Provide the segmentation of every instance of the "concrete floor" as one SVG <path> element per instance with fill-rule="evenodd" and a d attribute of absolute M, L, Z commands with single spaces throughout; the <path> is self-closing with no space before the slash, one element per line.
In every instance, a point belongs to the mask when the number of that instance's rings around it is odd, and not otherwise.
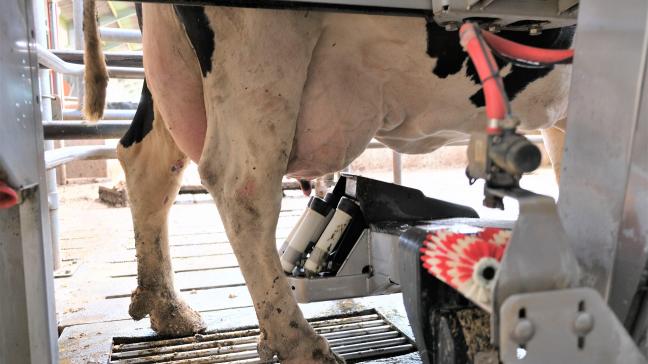
<path fill-rule="evenodd" d="M 61 363 L 105 363 L 109 356 L 113 336 L 149 336 L 154 334 L 149 328 L 148 318 L 135 323 L 128 315 L 130 293 L 136 286 L 136 270 L 132 223 L 129 208 L 109 208 L 97 201 L 97 184 L 64 186 L 61 190 L 60 216 L 62 257 L 75 273 L 71 276 L 55 280 L 58 325 L 62 330 L 59 341 Z M 170 215 L 170 237 L 177 286 L 191 306 L 202 312 L 210 331 L 256 324 L 252 303 L 226 237 L 215 206 L 209 202 L 208 196 L 180 196 Z M 402 184 L 421 189 L 429 196 L 470 205 L 477 208 L 482 216 L 495 219 L 514 219 L 517 214 L 515 204 L 508 200 L 507 211 L 501 212 L 481 208 L 481 185 L 468 187 L 463 170 L 448 170 L 434 173 L 404 172 Z M 300 306 L 308 318 L 375 308 L 406 334 L 412 336 L 399 293 L 393 295 L 306 304 Z M 291 192 L 291 197 L 284 198 L 277 233 L 277 242 L 282 242 L 304 209 L 308 199 Z M 557 190 L 551 170 L 543 170 L 526 178 L 524 185 L 534 191 L 556 196 Z M 405 356 L 374 361 L 391 363 L 420 362 L 416 353 Z M 389 181 L 390 173 L 364 175 Z"/>

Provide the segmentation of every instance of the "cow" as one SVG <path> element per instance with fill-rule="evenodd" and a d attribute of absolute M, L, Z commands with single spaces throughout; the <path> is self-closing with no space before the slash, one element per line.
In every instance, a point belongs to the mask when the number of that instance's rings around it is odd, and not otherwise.
<path fill-rule="evenodd" d="M 146 3 L 142 7 L 142 22 L 145 83 L 140 104 L 130 130 L 121 140 L 117 153 L 125 173 L 133 219 L 138 269 L 138 285 L 132 295 L 129 314 L 137 320 L 149 315 L 152 328 L 162 335 L 188 335 L 206 329 L 198 313 L 190 308 L 175 289 L 168 242 L 167 215 L 180 186 L 182 171 L 190 160 L 198 164 L 201 181 L 214 199 L 254 304 L 261 332 L 258 349 L 262 361 L 277 356 L 282 363 L 337 363 L 342 362 L 304 319 L 280 265 L 275 242 L 275 232 L 281 204 L 281 182 L 284 175 L 307 180 L 342 169 L 362 153 L 373 137 L 400 153 L 427 153 L 485 127 L 484 98 L 475 71 L 459 44 L 458 33 L 447 31 L 427 18 L 224 7 L 193 7 Z M 568 65 L 544 69 L 528 69 L 502 64 L 505 88 L 524 130 L 543 129 L 555 168 L 559 167 L 570 74 Z M 93 121 L 101 117 L 108 77 L 98 38 L 94 0 L 85 0 L 86 76 L 85 116 Z M 573 28 L 547 30 L 540 36 L 502 31 L 504 36 L 536 46 L 566 48 L 571 44 Z"/>

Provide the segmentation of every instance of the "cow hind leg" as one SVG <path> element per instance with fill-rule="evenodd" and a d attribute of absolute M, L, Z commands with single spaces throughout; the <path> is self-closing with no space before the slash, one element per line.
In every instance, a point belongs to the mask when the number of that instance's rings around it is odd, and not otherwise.
<path fill-rule="evenodd" d="M 275 125 L 275 134 L 268 134 L 261 138 L 250 131 L 251 126 L 228 120 L 218 124 L 218 133 L 209 133 L 213 130 L 209 116 L 207 142 L 199 168 L 203 185 L 207 188 L 215 200 L 232 247 L 238 261 L 253 301 L 261 332 L 258 349 L 262 361 L 271 361 L 275 354 L 285 364 L 334 363 L 340 362 L 331 351 L 326 341 L 315 333 L 304 318 L 292 294 L 291 289 L 282 270 L 277 252 L 275 233 L 281 205 L 281 182 L 287 163 L 292 140 L 292 134 L 288 125 Z M 270 119 L 272 114 L 265 113 Z M 230 127 L 226 124 L 239 126 Z"/>
<path fill-rule="evenodd" d="M 152 102 L 146 88 L 137 113 L 129 131 L 122 139 L 117 150 L 118 158 L 125 172 L 128 193 L 134 227 L 137 262 L 138 285 L 132 294 L 129 313 L 133 319 L 140 320 L 149 314 L 152 328 L 161 335 L 176 336 L 193 334 L 204 330 L 205 326 L 199 314 L 188 306 L 174 287 L 173 274 L 168 239 L 167 216 L 179 189 L 183 170 L 188 161 L 187 157 L 178 149 L 156 111 L 154 115 Z"/>
<path fill-rule="evenodd" d="M 275 354 L 283 364 L 337 363 L 342 362 L 331 351 L 326 340 L 317 334 L 304 318 L 296 302 L 281 266 L 277 251 L 275 235 L 282 199 L 281 180 L 286 172 L 295 132 L 301 97 L 311 53 L 316 41 L 315 32 L 309 24 L 313 16 L 306 18 L 302 14 L 283 12 L 263 12 L 271 16 L 255 16 L 255 10 L 231 10 L 224 8 L 212 11 L 210 23 L 217 26 L 215 33 L 221 35 L 220 47 L 229 51 L 214 54 L 214 65 L 204 80 L 207 122 L 207 134 L 199 168 L 202 181 L 215 200 L 227 234 L 253 301 L 261 332 L 258 348 L 261 360 L 271 360 Z M 246 33 L 232 27 L 244 22 Z M 273 37 L 270 30 L 280 31 L 281 36 Z"/>
<path fill-rule="evenodd" d="M 555 125 L 549 128 L 541 130 L 543 138 L 544 145 L 554 170 L 557 181 L 560 181 L 561 166 L 565 139 L 565 119 L 563 119 Z"/>

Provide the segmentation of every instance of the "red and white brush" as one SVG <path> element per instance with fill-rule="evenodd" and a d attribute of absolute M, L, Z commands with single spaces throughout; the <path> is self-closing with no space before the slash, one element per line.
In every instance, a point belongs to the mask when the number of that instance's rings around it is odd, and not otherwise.
<path fill-rule="evenodd" d="M 497 228 L 486 228 L 475 234 L 458 233 L 447 229 L 432 232 L 428 234 L 421 249 L 423 266 L 429 273 L 457 290 L 463 295 L 490 313 L 492 304 L 491 297 L 499 266 L 511 236 L 511 231 Z"/>

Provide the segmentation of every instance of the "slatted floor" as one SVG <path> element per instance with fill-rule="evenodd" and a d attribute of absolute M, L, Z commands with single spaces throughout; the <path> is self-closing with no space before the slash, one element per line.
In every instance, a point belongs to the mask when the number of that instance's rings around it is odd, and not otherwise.
<path fill-rule="evenodd" d="M 61 205 L 62 255 L 67 262 L 76 261 L 78 266 L 73 276 L 55 279 L 57 319 L 62 334 L 59 339 L 61 363 L 105 363 L 109 361 L 114 337 L 151 341 L 154 337 L 147 318 L 136 323 L 127 316 L 131 290 L 136 287 L 136 267 L 130 211 L 126 208 L 109 208 L 95 201 L 97 185 L 84 186 L 69 186 L 60 191 L 63 198 Z M 177 287 L 190 305 L 201 312 L 209 330 L 220 332 L 234 328 L 257 325 L 251 300 L 214 205 L 210 203 L 182 204 L 173 206 L 170 216 L 170 241 Z M 384 316 L 398 329 L 411 336 L 400 294 L 349 300 L 324 302 L 301 305 L 306 317 L 313 319 L 320 317 L 372 309 Z M 308 201 L 302 197 L 284 198 L 277 233 L 277 239 L 280 243 L 298 219 Z M 418 354 L 412 353 L 393 358 L 377 359 L 378 362 L 419 363 Z"/>
<path fill-rule="evenodd" d="M 260 360 L 256 351 L 256 345 L 259 334 L 259 327 L 250 327 L 221 332 L 175 339 L 159 340 L 150 340 L 134 342 L 132 338 L 115 338 L 111 356 L 110 364 L 187 363 L 269 363 Z M 373 358 L 407 354 L 415 351 L 415 345 L 410 339 L 387 321 L 384 317 L 374 310 L 367 310 L 356 313 L 309 320 L 315 331 L 327 339 L 333 351 L 350 363 Z"/>

